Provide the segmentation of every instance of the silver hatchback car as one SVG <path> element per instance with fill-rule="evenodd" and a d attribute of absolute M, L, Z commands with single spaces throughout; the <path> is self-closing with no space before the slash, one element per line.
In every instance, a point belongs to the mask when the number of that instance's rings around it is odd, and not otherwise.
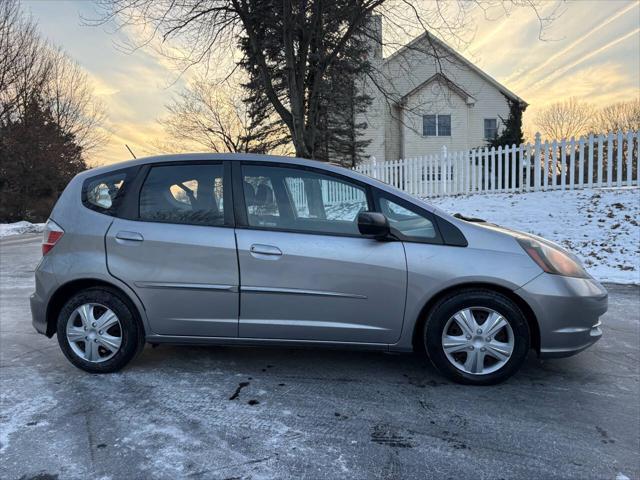
<path fill-rule="evenodd" d="M 30 301 L 35 329 L 51 338 L 56 332 L 62 352 L 75 366 L 93 373 L 113 372 L 125 366 L 146 343 L 319 345 L 424 352 L 441 372 L 455 381 L 472 384 L 494 384 L 507 378 L 519 369 L 531 348 L 544 357 L 564 357 L 580 352 L 602 337 L 599 318 L 607 309 L 607 291 L 586 273 L 575 256 L 547 240 L 461 216 L 451 216 L 382 182 L 340 167 L 302 159 L 252 155 L 187 154 L 145 158 L 82 172 L 69 183 L 52 212 L 44 235 L 42 259 L 36 270 L 36 290 Z"/>

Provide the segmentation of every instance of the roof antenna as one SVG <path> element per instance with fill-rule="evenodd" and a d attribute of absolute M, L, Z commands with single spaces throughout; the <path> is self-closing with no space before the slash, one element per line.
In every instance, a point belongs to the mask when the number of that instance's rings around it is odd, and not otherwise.
<path fill-rule="evenodd" d="M 131 154 L 134 159 L 138 159 L 137 158 L 131 149 L 126 143 L 125 146 Z"/>

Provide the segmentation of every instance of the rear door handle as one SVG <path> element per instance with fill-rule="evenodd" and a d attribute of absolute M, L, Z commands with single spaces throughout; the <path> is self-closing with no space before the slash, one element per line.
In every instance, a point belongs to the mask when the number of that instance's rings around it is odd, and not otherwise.
<path fill-rule="evenodd" d="M 143 235 L 137 232 L 123 231 L 119 231 L 116 235 L 116 239 L 121 240 L 130 241 L 141 242 L 144 240 Z"/>
<path fill-rule="evenodd" d="M 282 255 L 282 251 L 278 247 L 269 245 L 259 244 L 253 244 L 250 248 L 251 254 L 259 255 L 280 256 Z"/>

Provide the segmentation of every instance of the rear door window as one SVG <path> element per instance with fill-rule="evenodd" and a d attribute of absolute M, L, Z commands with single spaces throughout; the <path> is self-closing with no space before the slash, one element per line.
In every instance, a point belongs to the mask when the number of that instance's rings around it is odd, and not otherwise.
<path fill-rule="evenodd" d="M 155 166 L 151 168 L 140 191 L 139 210 L 139 220 L 159 222 L 197 225 L 220 226 L 225 225 L 224 212 L 224 205 L 223 164 L 187 164 L 181 165 Z"/>

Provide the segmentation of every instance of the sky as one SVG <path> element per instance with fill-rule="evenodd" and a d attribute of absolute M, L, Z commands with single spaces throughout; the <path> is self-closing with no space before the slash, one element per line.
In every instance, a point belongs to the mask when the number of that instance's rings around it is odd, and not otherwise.
<path fill-rule="evenodd" d="M 552 103 L 572 97 L 600 106 L 640 98 L 640 0 L 574 0 L 561 5 L 561 14 L 544 32 L 544 40 L 539 39 L 540 22 L 531 9 L 514 9 L 507 15 L 489 12 L 488 17 L 477 12 L 471 16 L 473 29 L 466 34 L 465 41 L 456 45 L 464 55 L 497 80 L 529 103 L 524 119 L 526 131 L 535 132 L 534 118 L 537 111 Z M 165 142 L 165 135 L 158 120 L 166 114 L 165 106 L 174 94 L 184 86 L 189 76 L 179 76 L 167 60 L 147 48 L 125 53 L 121 47 L 123 36 L 109 27 L 86 26 L 82 19 L 96 16 L 92 1 L 23 0 L 23 8 L 36 20 L 43 35 L 62 48 L 88 72 L 96 94 L 107 107 L 110 141 L 89 159 L 90 165 L 100 165 L 130 159 L 125 143 L 139 156 L 158 152 L 158 146 Z M 541 15 L 549 14 L 554 2 L 545 2 Z"/>

